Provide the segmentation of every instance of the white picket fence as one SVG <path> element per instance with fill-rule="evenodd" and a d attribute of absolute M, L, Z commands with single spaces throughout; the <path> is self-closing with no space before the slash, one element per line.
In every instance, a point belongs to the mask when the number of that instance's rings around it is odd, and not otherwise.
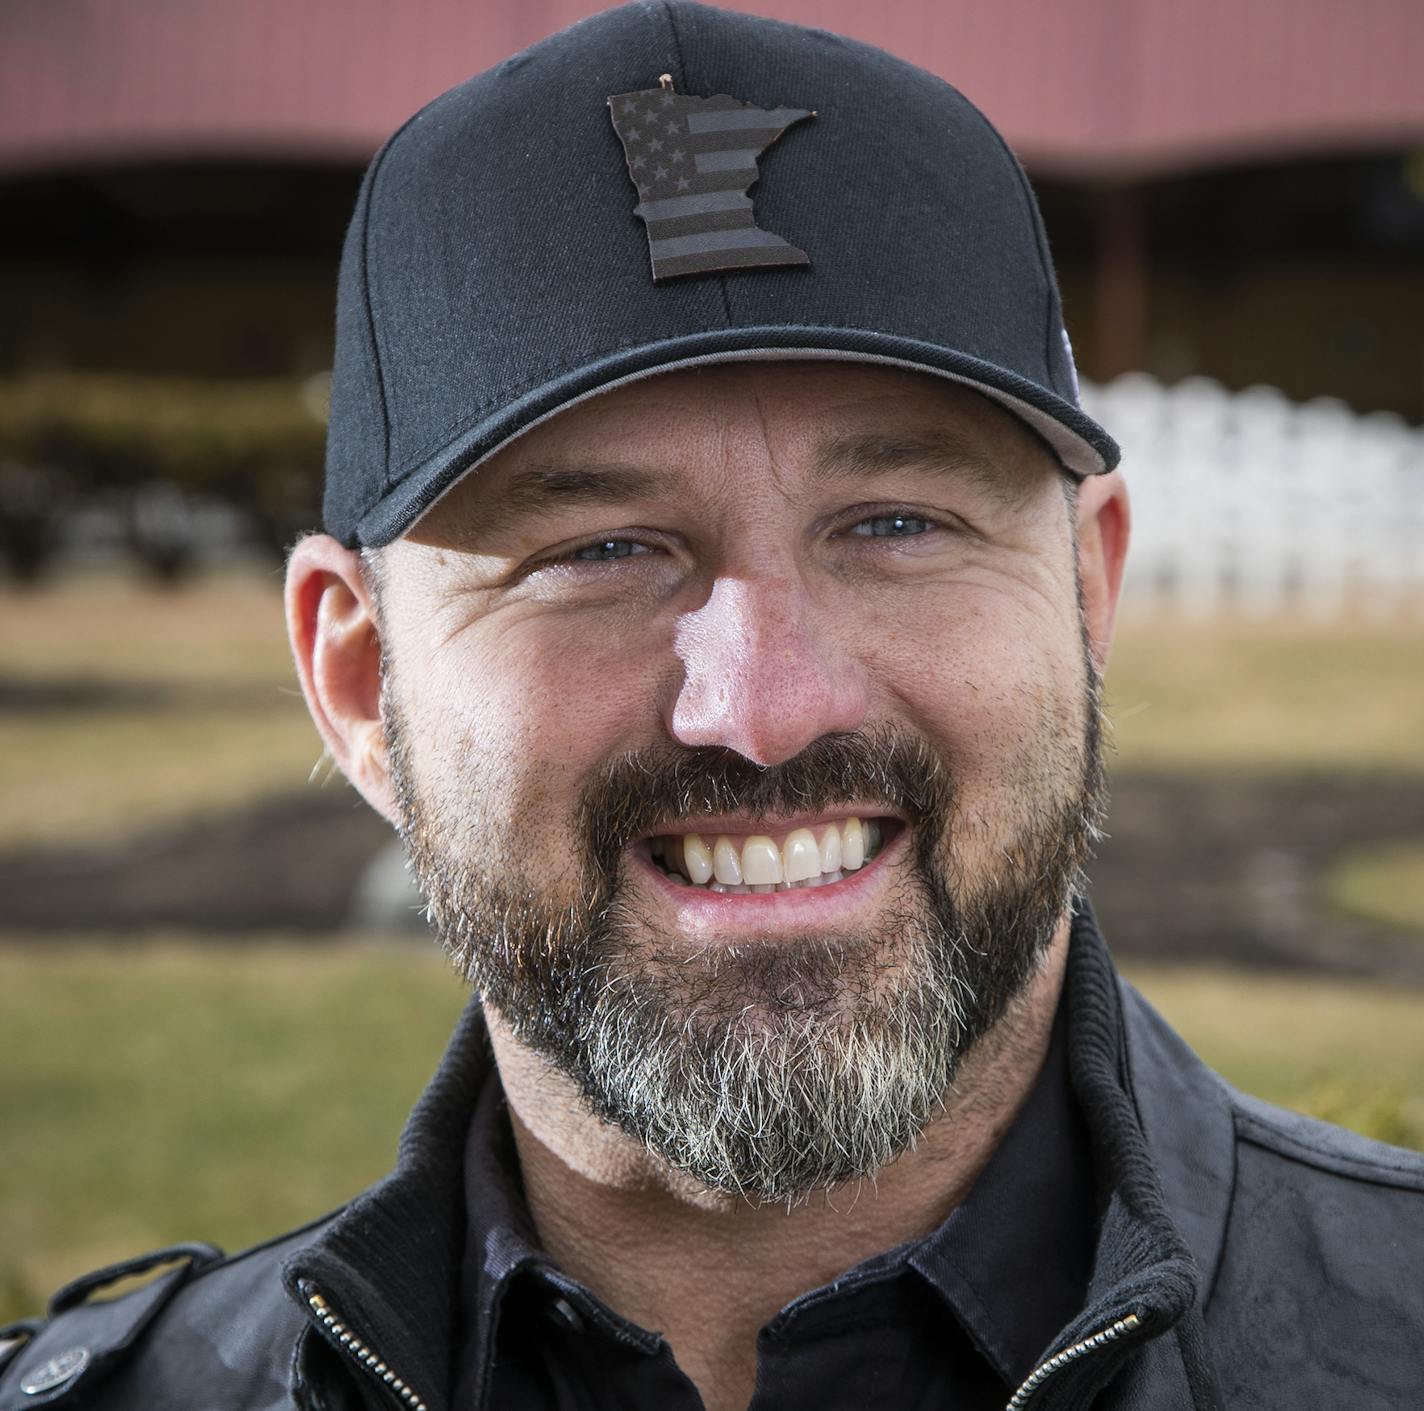
<path fill-rule="evenodd" d="M 1208 379 L 1194 378 L 1169 387 L 1144 374 L 1129 374 L 1106 385 L 1082 387 L 1085 409 L 1119 440 L 1133 508 L 1133 536 L 1123 597 L 1126 608 L 1169 608 L 1200 616 L 1227 610 L 1256 614 L 1301 612 L 1314 616 L 1424 614 L 1424 431 L 1387 412 L 1359 415 L 1330 398 L 1296 405 L 1274 388 L 1256 387 L 1234 394 Z"/>

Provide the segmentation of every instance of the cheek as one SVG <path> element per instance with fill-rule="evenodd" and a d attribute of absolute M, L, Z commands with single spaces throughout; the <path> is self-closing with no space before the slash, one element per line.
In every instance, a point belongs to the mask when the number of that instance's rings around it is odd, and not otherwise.
<path fill-rule="evenodd" d="M 627 632 L 620 643 L 603 634 L 563 627 L 553 619 L 499 632 L 468 632 L 399 678 L 421 681 L 419 700 L 402 699 L 413 745 L 414 765 L 425 796 L 442 799 L 447 816 L 467 817 L 474 811 L 518 847 L 568 847 L 576 797 L 592 770 L 618 749 L 647 741 L 655 691 L 644 673 L 652 654 Z"/>
<path fill-rule="evenodd" d="M 958 842 L 968 866 L 999 851 L 1023 825 L 1026 812 L 1038 802 L 1055 798 L 1078 783 L 1084 725 L 1082 652 L 1075 604 L 1068 610 L 1036 597 L 1027 602 L 1006 593 L 949 594 L 938 603 L 925 603 L 914 624 L 883 632 L 873 669 L 881 681 L 891 685 L 896 699 L 889 705 L 930 738 L 953 773 L 958 798 L 957 821 L 962 834 Z"/>

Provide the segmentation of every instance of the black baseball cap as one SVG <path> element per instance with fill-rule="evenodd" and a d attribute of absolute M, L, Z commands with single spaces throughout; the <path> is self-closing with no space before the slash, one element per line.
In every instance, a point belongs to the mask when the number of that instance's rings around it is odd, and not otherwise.
<path fill-rule="evenodd" d="M 380 546 L 400 536 L 456 479 L 533 425 L 585 398 L 657 372 L 734 360 L 841 358 L 929 372 L 976 389 L 1030 426 L 1074 476 L 1107 472 L 1118 463 L 1117 444 L 1079 408 L 1077 378 L 1043 226 L 1027 179 L 995 128 L 950 84 L 882 51 L 836 35 L 678 0 L 640 0 L 575 24 L 433 100 L 389 138 L 367 170 L 342 254 L 324 506 L 325 529 L 349 546 Z"/>

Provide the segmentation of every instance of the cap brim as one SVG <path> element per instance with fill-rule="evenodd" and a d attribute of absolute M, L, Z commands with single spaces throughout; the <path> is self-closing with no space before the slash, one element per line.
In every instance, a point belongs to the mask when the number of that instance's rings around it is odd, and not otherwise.
<path fill-rule="evenodd" d="M 971 356 L 911 340 L 863 330 L 783 327 L 718 330 L 616 352 L 542 384 L 470 426 L 407 473 L 356 523 L 356 543 L 376 548 L 401 536 L 444 494 L 501 449 L 545 421 L 585 401 L 631 383 L 678 370 L 739 361 L 829 360 L 867 363 L 927 373 L 967 386 L 996 402 L 1038 434 L 1068 472 L 1081 476 L 1101 475 L 1117 467 L 1121 451 L 1107 432 L 1074 404 L 1016 374 Z"/>

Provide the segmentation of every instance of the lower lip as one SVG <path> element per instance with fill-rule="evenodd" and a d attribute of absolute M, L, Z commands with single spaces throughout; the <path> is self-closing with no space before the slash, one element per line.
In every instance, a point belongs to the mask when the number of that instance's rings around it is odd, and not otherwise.
<path fill-rule="evenodd" d="M 890 867 L 909 849 L 910 827 L 901 824 L 869 863 L 835 883 L 766 893 L 717 893 L 704 886 L 674 883 L 652 860 L 644 843 L 634 853 L 638 867 L 652 879 L 658 897 L 671 905 L 680 928 L 688 932 L 713 932 L 718 937 L 745 930 L 761 933 L 798 930 L 850 918 L 876 899 L 888 880 Z"/>

